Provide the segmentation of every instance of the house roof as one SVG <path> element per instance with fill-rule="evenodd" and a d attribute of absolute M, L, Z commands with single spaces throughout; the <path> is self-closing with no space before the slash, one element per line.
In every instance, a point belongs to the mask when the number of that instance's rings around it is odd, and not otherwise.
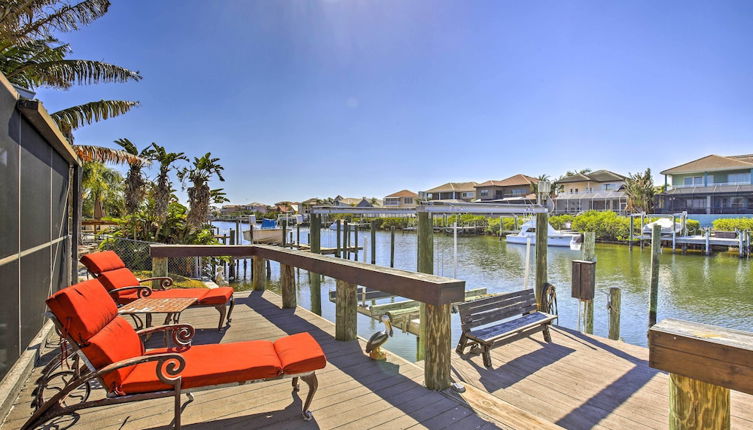
<path fill-rule="evenodd" d="M 474 191 L 474 187 L 478 184 L 475 182 L 449 182 L 440 186 L 424 191 L 427 193 L 452 192 L 459 192 Z"/>
<path fill-rule="evenodd" d="M 395 197 L 412 197 L 417 198 L 418 194 L 406 189 L 399 191 L 386 196 L 386 198 Z"/>
<path fill-rule="evenodd" d="M 564 177 L 556 181 L 558 183 L 563 183 L 584 182 L 588 181 L 597 182 L 607 182 L 624 181 L 626 177 L 617 173 L 604 169 L 591 172 L 586 174 L 578 173 L 577 174 Z"/>
<path fill-rule="evenodd" d="M 534 184 L 539 182 L 539 179 L 522 174 L 518 174 L 502 180 L 489 180 L 482 183 L 476 185 L 476 187 L 503 186 L 512 186 L 529 185 Z"/>
<path fill-rule="evenodd" d="M 709 155 L 669 169 L 665 170 L 659 173 L 666 175 L 689 173 L 694 173 L 740 169 L 749 169 L 753 168 L 753 155 L 722 156 L 714 154 Z"/>

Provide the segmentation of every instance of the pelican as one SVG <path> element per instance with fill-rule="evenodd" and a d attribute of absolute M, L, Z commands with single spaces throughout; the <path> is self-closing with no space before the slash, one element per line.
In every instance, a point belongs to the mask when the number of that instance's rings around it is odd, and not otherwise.
<path fill-rule="evenodd" d="M 365 351 L 369 354 L 369 357 L 373 360 L 386 360 L 386 354 L 382 352 L 380 347 L 387 341 L 389 337 L 393 336 L 393 331 L 390 320 L 389 315 L 382 315 L 381 320 L 385 327 L 385 329 L 374 334 L 371 337 L 367 343 Z"/>

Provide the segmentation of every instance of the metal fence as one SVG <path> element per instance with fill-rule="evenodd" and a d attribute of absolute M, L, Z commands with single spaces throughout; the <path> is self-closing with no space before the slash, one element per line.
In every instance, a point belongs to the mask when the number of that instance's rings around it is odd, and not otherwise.
<path fill-rule="evenodd" d="M 134 272 L 140 277 L 140 272 L 152 272 L 152 260 L 150 254 L 150 245 L 158 243 L 104 235 L 98 236 L 100 241 L 98 246 L 99 250 L 111 250 L 117 253 L 124 262 L 128 268 Z M 177 257 L 168 259 L 168 270 L 170 275 L 177 275 L 188 278 L 199 279 L 209 279 L 214 277 L 213 262 L 211 258 L 191 257 Z"/>

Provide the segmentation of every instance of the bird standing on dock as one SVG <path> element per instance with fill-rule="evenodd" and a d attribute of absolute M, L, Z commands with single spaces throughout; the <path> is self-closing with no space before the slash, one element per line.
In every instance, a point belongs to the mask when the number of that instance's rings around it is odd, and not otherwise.
<path fill-rule="evenodd" d="M 386 360 L 386 354 L 382 352 L 380 347 L 387 341 L 389 337 L 393 336 L 393 331 L 390 319 L 388 315 L 382 315 L 381 320 L 385 327 L 385 329 L 374 334 L 371 337 L 367 343 L 365 351 L 372 360 Z"/>

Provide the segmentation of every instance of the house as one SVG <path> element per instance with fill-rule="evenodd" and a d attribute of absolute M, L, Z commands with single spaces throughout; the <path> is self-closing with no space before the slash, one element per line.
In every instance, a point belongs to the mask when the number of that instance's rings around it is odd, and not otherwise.
<path fill-rule="evenodd" d="M 657 196 L 657 210 L 663 213 L 674 213 L 684 211 L 697 214 L 753 214 L 753 154 L 729 156 L 722 156 L 712 154 L 660 172 L 665 178 L 665 191 Z"/>
<path fill-rule="evenodd" d="M 339 195 L 334 198 L 334 205 L 337 206 L 354 206 L 358 205 L 361 201 L 363 199 L 357 198 L 347 198 Z"/>
<path fill-rule="evenodd" d="M 393 193 L 384 197 L 383 204 L 385 208 L 416 208 L 419 197 L 418 194 L 406 189 Z"/>
<path fill-rule="evenodd" d="M 556 181 L 555 189 L 557 193 L 554 199 L 554 212 L 559 214 L 570 213 L 577 213 L 588 210 L 607 211 L 613 211 L 619 213 L 624 213 L 627 205 L 627 196 L 624 190 L 626 176 L 607 170 L 598 170 L 590 173 L 578 173 L 561 178 Z"/>
<path fill-rule="evenodd" d="M 373 198 L 374 197 L 370 198 L 363 197 L 355 206 L 361 208 L 363 208 L 382 207 L 382 203 L 379 199 Z"/>
<path fill-rule="evenodd" d="M 221 215 L 233 215 L 246 214 L 259 213 L 264 214 L 268 212 L 268 207 L 266 204 L 255 202 L 247 204 L 241 205 L 223 205 L 220 210 Z"/>
<path fill-rule="evenodd" d="M 445 201 L 460 201 L 471 202 L 475 197 L 475 190 L 476 182 L 450 182 L 434 188 L 424 191 L 425 199 L 432 201 L 444 200 Z"/>
<path fill-rule="evenodd" d="M 502 180 L 491 180 L 475 185 L 475 196 L 478 201 L 483 202 L 508 203 L 531 203 L 536 201 L 536 196 L 533 192 L 533 185 L 538 183 L 538 179 L 533 177 L 522 174 L 518 174 Z"/>

